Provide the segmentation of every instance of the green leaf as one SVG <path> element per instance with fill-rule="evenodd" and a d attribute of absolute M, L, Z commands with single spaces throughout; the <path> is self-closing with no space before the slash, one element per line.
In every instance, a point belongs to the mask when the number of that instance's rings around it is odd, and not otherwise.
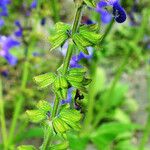
<path fill-rule="evenodd" d="M 81 30 L 79 31 L 80 35 L 81 35 L 86 39 L 92 43 L 94 44 L 92 45 L 94 45 L 98 44 L 101 40 L 102 36 L 99 34 L 85 30 Z"/>
<path fill-rule="evenodd" d="M 51 150 L 64 150 L 68 149 L 69 145 L 69 143 L 68 142 L 64 142 L 56 145 L 54 145 L 48 148 Z"/>
<path fill-rule="evenodd" d="M 46 101 L 42 100 L 38 102 L 36 106 L 38 109 L 46 113 L 47 112 L 52 110 L 50 103 Z"/>
<path fill-rule="evenodd" d="M 55 35 L 52 36 L 48 39 L 50 39 L 51 49 L 50 48 L 51 51 L 59 47 L 60 45 L 61 47 L 68 38 L 68 32 L 70 29 L 70 25 L 62 23 L 63 22 L 59 22 L 57 23 L 56 23 L 55 27 L 56 31 Z"/>
<path fill-rule="evenodd" d="M 70 30 L 70 25 L 68 24 L 66 24 L 62 22 L 57 22 L 59 23 L 56 23 L 55 27 L 56 31 L 64 31 L 67 32 L 65 31 Z"/>
<path fill-rule="evenodd" d="M 86 93 L 88 92 L 85 86 L 81 83 L 73 81 L 69 80 L 71 81 L 69 81 L 71 85 L 77 89 L 78 89 L 83 92 Z"/>
<path fill-rule="evenodd" d="M 56 91 L 60 99 L 66 99 L 67 98 L 67 94 L 68 90 L 67 88 L 62 88 L 60 89 L 59 89 Z"/>
<path fill-rule="evenodd" d="M 79 83 L 83 81 L 84 77 L 83 74 L 73 74 L 75 75 L 71 74 L 73 75 L 67 75 L 67 77 L 66 77 L 69 82 L 71 81 L 75 82 L 79 82 Z"/>
<path fill-rule="evenodd" d="M 70 129 L 70 128 L 66 123 L 66 122 L 61 119 L 62 118 L 57 117 L 55 118 L 54 118 L 52 122 L 55 132 L 59 134 L 62 134 Z"/>
<path fill-rule="evenodd" d="M 38 123 L 42 121 L 46 118 L 46 113 L 45 115 L 42 111 L 38 110 L 27 110 L 26 113 L 30 121 L 34 123 Z"/>
<path fill-rule="evenodd" d="M 126 133 L 130 133 L 129 132 L 133 133 L 133 131 L 138 129 L 141 128 L 137 125 L 133 124 L 127 124 L 116 122 L 111 122 L 109 123 L 103 124 L 103 125 L 99 127 L 96 131 L 91 134 L 91 138 L 93 142 L 98 148 L 105 149 L 109 148 L 109 147 L 112 143 L 113 142 L 119 137 L 122 137 L 120 136 Z"/>
<path fill-rule="evenodd" d="M 36 148 L 34 146 L 30 145 L 23 145 L 18 147 L 17 146 L 17 150 L 36 150 Z"/>
<path fill-rule="evenodd" d="M 73 122 L 77 122 L 81 120 L 82 116 L 80 112 L 81 111 L 78 111 L 74 109 L 64 109 L 60 112 L 60 116 L 63 118 L 65 118 Z"/>
<path fill-rule="evenodd" d="M 67 40 L 68 36 L 67 31 L 66 33 L 62 31 L 61 31 L 56 34 L 56 35 L 49 38 L 51 46 L 50 52 L 51 51 L 63 45 L 66 40 Z"/>
<path fill-rule="evenodd" d="M 19 132 L 19 134 L 17 134 L 14 140 L 14 142 L 18 143 L 28 139 L 39 138 L 43 138 L 44 135 L 43 130 L 42 128 L 36 127 L 32 127 L 34 128 L 29 128 L 26 130 L 22 132 Z"/>
<path fill-rule="evenodd" d="M 93 24 L 89 25 L 85 24 L 83 26 L 82 24 L 79 28 L 79 30 L 86 30 L 92 32 L 98 32 L 99 30 L 99 26 L 100 28 L 99 24 Z"/>
<path fill-rule="evenodd" d="M 86 150 L 86 148 L 88 141 L 88 137 L 81 137 L 74 133 L 70 133 L 68 136 L 69 144 L 70 149 L 73 150 Z"/>
<path fill-rule="evenodd" d="M 96 3 L 95 0 L 84 0 L 84 2 L 88 5 L 86 6 L 93 7 L 95 8 L 96 7 Z"/>
<path fill-rule="evenodd" d="M 40 87 L 38 88 L 44 88 L 48 86 L 53 83 L 56 77 L 56 75 L 52 73 L 47 73 L 40 75 L 33 78 L 38 86 Z"/>
<path fill-rule="evenodd" d="M 78 33 L 75 33 L 72 38 L 73 38 L 73 40 L 80 51 L 81 51 L 88 55 L 88 52 L 86 48 L 87 47 L 91 46 L 93 44 L 91 42 Z"/>

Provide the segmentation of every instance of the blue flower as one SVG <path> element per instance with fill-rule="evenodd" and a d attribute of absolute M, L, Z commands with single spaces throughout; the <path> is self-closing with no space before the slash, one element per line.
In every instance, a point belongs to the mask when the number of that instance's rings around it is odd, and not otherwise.
<path fill-rule="evenodd" d="M 113 13 L 113 16 L 116 21 L 116 22 L 121 23 L 123 23 L 126 19 L 126 13 L 124 9 L 123 9 L 119 3 L 119 0 L 101 0 L 97 5 L 96 11 L 100 13 L 101 15 L 101 19 L 103 23 L 109 23 L 111 21 L 112 17 L 112 15 Z M 111 6 L 113 9 L 113 11 L 112 14 L 111 13 L 106 10 L 108 9 L 104 9 L 108 6 Z"/>
<path fill-rule="evenodd" d="M 64 104 L 71 103 L 72 97 L 72 93 L 74 88 L 72 87 L 68 89 L 68 93 L 67 98 L 66 100 L 62 100 L 61 102 L 62 106 Z"/>
<path fill-rule="evenodd" d="M 37 0 L 33 0 L 30 6 L 31 9 L 33 9 L 37 7 Z"/>
<path fill-rule="evenodd" d="M 18 29 L 15 33 L 15 34 L 17 37 L 21 37 L 23 33 L 23 29 L 20 22 L 17 20 L 16 19 L 15 24 L 18 28 Z"/>
<path fill-rule="evenodd" d="M 73 68 L 82 68 L 82 66 L 78 63 L 83 59 L 88 59 L 92 58 L 93 52 L 93 51 L 92 47 L 88 47 L 87 49 L 89 53 L 89 55 L 87 55 L 82 52 L 81 52 L 77 55 L 72 56 L 70 63 L 70 67 Z"/>
<path fill-rule="evenodd" d="M 13 56 L 10 52 L 10 49 L 16 46 L 18 46 L 21 44 L 19 42 L 15 40 L 10 37 L 2 36 L 0 34 L 0 56 L 1 56 L 6 59 L 9 64 L 13 66 L 16 65 L 17 61 L 17 58 Z"/>
<path fill-rule="evenodd" d="M 4 20 L 0 18 L 0 29 L 4 24 Z"/>

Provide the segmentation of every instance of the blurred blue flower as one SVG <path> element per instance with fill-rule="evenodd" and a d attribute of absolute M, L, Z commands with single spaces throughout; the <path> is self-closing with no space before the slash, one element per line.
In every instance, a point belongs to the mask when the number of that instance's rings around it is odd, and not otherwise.
<path fill-rule="evenodd" d="M 108 23 L 110 22 L 112 18 L 112 15 L 113 13 L 114 19 L 117 21 L 115 22 L 122 23 L 126 20 L 126 13 L 124 9 L 123 9 L 119 3 L 119 0 L 101 0 L 97 5 L 96 11 L 100 13 L 101 15 L 101 19 L 103 23 Z M 110 6 L 114 9 L 113 10 L 112 14 L 108 11 L 107 11 L 106 7 L 108 6 Z"/>
<path fill-rule="evenodd" d="M 66 100 L 62 100 L 61 102 L 62 106 L 64 104 L 70 103 L 72 99 L 72 92 L 74 88 L 72 87 L 68 89 L 68 93 L 67 98 Z"/>
<path fill-rule="evenodd" d="M 33 9 L 37 7 L 37 0 L 33 0 L 30 6 L 31 9 Z"/>
<path fill-rule="evenodd" d="M 20 22 L 17 20 L 16 19 L 15 24 L 18 28 L 18 29 L 19 30 L 15 31 L 15 35 L 18 37 L 21 37 L 23 33 L 23 29 Z"/>
<path fill-rule="evenodd" d="M 13 56 L 10 52 L 10 49 L 16 46 L 18 46 L 21 44 L 19 42 L 15 40 L 10 37 L 2 36 L 0 34 L 0 56 L 1 56 L 6 59 L 9 64 L 13 66 L 16 65 L 17 61 L 17 58 Z"/>
<path fill-rule="evenodd" d="M 82 68 L 82 66 L 78 63 L 83 59 L 88 59 L 92 58 L 93 52 L 93 48 L 92 47 L 88 47 L 87 49 L 89 53 L 89 55 L 87 55 L 82 52 L 81 52 L 77 55 L 72 56 L 70 63 L 70 67 L 73 68 Z"/>
<path fill-rule="evenodd" d="M 0 18 L 0 29 L 4 24 L 4 20 Z"/>

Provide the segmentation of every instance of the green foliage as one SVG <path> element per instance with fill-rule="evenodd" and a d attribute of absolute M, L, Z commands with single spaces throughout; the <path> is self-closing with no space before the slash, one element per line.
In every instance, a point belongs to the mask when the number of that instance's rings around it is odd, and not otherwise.
<path fill-rule="evenodd" d="M 35 110 L 27 110 L 26 113 L 28 116 L 31 122 L 35 123 L 39 123 L 45 120 L 49 117 L 48 114 L 49 113 L 51 113 L 51 108 L 50 104 L 46 101 L 39 101 L 37 104 L 37 109 Z"/>
<path fill-rule="evenodd" d="M 59 23 L 56 23 L 55 27 L 56 31 L 56 33 L 48 39 L 50 39 L 51 49 L 51 51 L 63 45 L 66 40 L 67 40 L 69 36 L 68 37 L 68 33 L 70 30 L 70 26 L 61 22 L 57 22 Z"/>
<path fill-rule="evenodd" d="M 36 83 L 39 87 L 40 88 L 44 88 L 48 86 L 53 83 L 56 77 L 57 76 L 53 73 L 47 73 L 34 77 L 34 79 Z"/>
<path fill-rule="evenodd" d="M 95 0 L 84 0 L 84 2 L 85 2 L 87 6 L 94 7 L 96 6 L 96 4 Z"/>
<path fill-rule="evenodd" d="M 36 150 L 36 148 L 34 146 L 30 145 L 24 145 L 20 146 L 16 149 L 19 150 Z"/>
<path fill-rule="evenodd" d="M 121 141 L 121 142 L 127 138 L 130 138 L 123 135 L 127 134 L 125 135 L 130 135 L 131 137 L 130 133 L 133 133 L 134 130 L 139 129 L 139 126 L 131 124 L 125 124 L 117 122 L 112 122 L 110 123 L 106 123 L 98 128 L 97 131 L 93 132 L 91 136 L 91 139 L 95 145 L 96 145 L 98 149 L 102 149 L 105 150 L 109 149 L 113 147 L 115 148 L 116 144 L 114 143 L 119 143 L 120 139 Z M 116 148 L 115 150 L 117 150 Z"/>
<path fill-rule="evenodd" d="M 81 129 L 80 128 L 79 121 L 81 120 L 82 116 L 79 111 L 73 109 L 69 109 L 65 108 L 61 110 L 59 114 L 60 115 L 54 118 L 52 123 L 54 128 L 55 132 L 59 134 L 63 134 L 72 129 L 77 130 Z"/>

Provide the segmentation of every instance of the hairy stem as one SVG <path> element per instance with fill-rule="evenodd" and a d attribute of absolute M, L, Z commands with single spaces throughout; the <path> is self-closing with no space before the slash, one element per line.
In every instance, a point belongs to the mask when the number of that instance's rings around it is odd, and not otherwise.
<path fill-rule="evenodd" d="M 6 124 L 5 119 L 4 104 L 2 94 L 2 81 L 0 76 L 0 116 L 1 126 L 1 130 L 2 138 L 4 146 L 4 150 L 6 150 L 7 139 L 7 135 Z"/>

